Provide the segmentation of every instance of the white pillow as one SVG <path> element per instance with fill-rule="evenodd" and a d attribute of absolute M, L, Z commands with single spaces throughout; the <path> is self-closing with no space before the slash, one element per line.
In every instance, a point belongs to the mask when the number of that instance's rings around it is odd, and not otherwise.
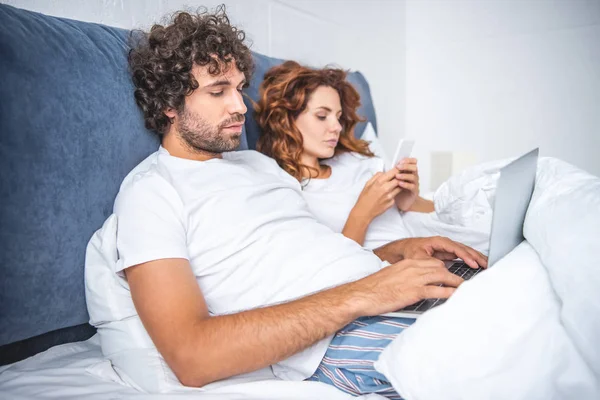
<path fill-rule="evenodd" d="M 490 230 L 495 192 L 500 168 L 506 165 L 509 160 L 500 160 L 477 165 L 469 168 L 458 174 L 453 176 L 440 186 L 434 195 L 434 200 L 436 212 L 440 220 L 448 224 L 468 227 L 475 230 L 485 232 Z"/>
<path fill-rule="evenodd" d="M 591 372 L 577 351 L 559 320 L 560 304 L 554 293 L 546 272 L 535 251 L 528 243 L 524 243 L 490 269 L 462 285 L 445 304 L 424 314 L 385 349 L 374 367 L 386 376 L 401 395 L 407 399 L 431 400 L 476 399 L 520 400 L 539 399 L 600 399 L 600 390 Z"/>
<path fill-rule="evenodd" d="M 561 320 L 581 354 L 595 373 L 596 378 L 600 381 L 600 302 L 600 253 L 598 249 L 600 245 L 600 179 L 582 171 L 558 159 L 549 158 L 540 160 L 536 182 L 536 187 L 526 219 L 523 234 L 536 250 L 549 273 L 552 284 L 562 303 Z"/>
<path fill-rule="evenodd" d="M 561 318 L 569 334 L 600 381 L 600 347 L 597 343 L 597 338 L 600 334 L 600 319 L 588 317 L 592 315 L 600 315 L 600 260 L 596 249 L 600 241 L 600 179 L 557 159 L 548 157 L 539 159 L 536 180 L 536 187 L 525 222 L 524 235 L 539 254 L 548 272 L 553 286 L 562 301 Z M 443 184 L 435 194 L 436 213 L 443 222 L 484 232 L 490 228 L 498 171 L 510 160 L 501 160 L 475 166 L 453 177 Z"/>

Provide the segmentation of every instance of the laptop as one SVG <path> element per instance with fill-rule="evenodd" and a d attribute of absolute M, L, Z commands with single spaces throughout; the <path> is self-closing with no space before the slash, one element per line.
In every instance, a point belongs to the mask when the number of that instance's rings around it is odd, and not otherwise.
<path fill-rule="evenodd" d="M 500 171 L 500 176 L 497 183 L 493 212 L 488 261 L 488 267 L 491 267 L 520 244 L 524 240 L 523 229 L 525 218 L 534 189 L 539 149 L 537 148 L 506 165 Z M 382 314 L 386 316 L 417 318 L 426 311 L 444 303 L 447 299 L 425 299 L 395 312 Z M 467 280 L 472 278 L 484 270 L 483 268 L 475 269 L 471 268 L 462 261 L 451 261 L 446 263 L 449 271 Z"/>

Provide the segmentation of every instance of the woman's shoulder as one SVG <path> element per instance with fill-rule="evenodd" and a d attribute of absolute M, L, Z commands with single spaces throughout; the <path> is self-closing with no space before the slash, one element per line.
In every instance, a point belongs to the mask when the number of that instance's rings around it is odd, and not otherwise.
<path fill-rule="evenodd" d="M 337 154 L 330 159 L 324 161 L 323 163 L 331 166 L 332 168 L 338 166 L 359 166 L 363 168 L 371 169 L 375 170 L 375 172 L 383 170 L 383 160 L 376 156 L 369 156 L 361 154 L 356 152 L 345 151 Z"/>
<path fill-rule="evenodd" d="M 359 163 L 365 160 L 373 158 L 356 152 L 346 151 L 342 151 L 337 154 L 331 158 L 323 161 L 325 163 L 331 165 L 330 163 Z"/>

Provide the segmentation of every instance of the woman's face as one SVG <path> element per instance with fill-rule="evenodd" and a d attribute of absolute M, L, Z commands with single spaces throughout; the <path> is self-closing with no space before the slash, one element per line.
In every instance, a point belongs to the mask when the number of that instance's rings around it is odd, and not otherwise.
<path fill-rule="evenodd" d="M 313 158 L 321 159 L 333 157 L 336 148 L 342 128 L 339 120 L 342 114 L 342 110 L 340 98 L 338 93 L 335 89 L 325 86 L 319 86 L 310 97 L 305 110 L 297 117 L 295 123 L 303 138 L 304 151 L 303 156 Z"/>

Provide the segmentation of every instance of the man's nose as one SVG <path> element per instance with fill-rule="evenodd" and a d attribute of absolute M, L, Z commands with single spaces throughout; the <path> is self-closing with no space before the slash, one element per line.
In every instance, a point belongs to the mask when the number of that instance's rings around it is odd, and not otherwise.
<path fill-rule="evenodd" d="M 247 112 L 247 108 L 243 100 L 243 96 L 241 92 L 237 90 L 235 90 L 235 94 L 233 95 L 231 100 L 229 104 L 228 110 L 229 114 L 244 114 Z"/>

